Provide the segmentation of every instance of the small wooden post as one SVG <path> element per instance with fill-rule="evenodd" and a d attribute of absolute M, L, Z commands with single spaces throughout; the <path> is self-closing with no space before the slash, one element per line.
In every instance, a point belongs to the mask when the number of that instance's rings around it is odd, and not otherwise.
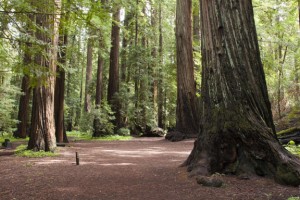
<path fill-rule="evenodd" d="M 79 155 L 77 151 L 76 154 L 76 165 L 79 165 Z"/>

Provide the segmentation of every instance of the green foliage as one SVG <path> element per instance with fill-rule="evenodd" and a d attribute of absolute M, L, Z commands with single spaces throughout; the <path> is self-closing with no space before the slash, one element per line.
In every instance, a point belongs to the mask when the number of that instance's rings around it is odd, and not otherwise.
<path fill-rule="evenodd" d="M 97 138 L 93 138 L 96 140 L 105 141 L 127 141 L 132 139 L 132 138 L 131 136 L 127 136 L 113 135 L 110 135 L 106 136 Z"/>
<path fill-rule="evenodd" d="M 92 138 L 92 134 L 88 132 L 73 131 L 71 132 L 67 132 L 67 134 L 68 138 L 72 141 L 77 140 L 91 140 Z"/>
<path fill-rule="evenodd" d="M 126 128 L 122 128 L 118 130 L 117 133 L 118 135 L 123 136 L 130 136 L 130 130 Z"/>
<path fill-rule="evenodd" d="M 11 141 L 9 142 L 23 141 L 27 141 L 29 140 L 28 136 L 26 139 L 18 138 L 13 137 L 13 134 L 11 133 L 4 132 L 0 133 L 0 144 L 4 142 L 6 140 L 4 139 L 8 139 Z"/>
<path fill-rule="evenodd" d="M 72 140 L 89 140 L 106 141 L 117 141 L 121 140 L 121 141 L 125 140 L 130 140 L 133 138 L 130 136 L 126 135 L 120 136 L 122 135 L 109 135 L 101 137 L 94 138 L 93 139 L 92 134 L 84 132 L 74 131 L 70 132 L 67 132 L 68 138 L 70 138 Z"/>
<path fill-rule="evenodd" d="M 80 131 L 85 132 L 92 132 L 93 130 L 93 123 L 95 118 L 99 118 L 100 119 L 101 129 L 102 131 L 107 133 L 108 135 L 113 134 L 114 130 L 114 126 L 112 122 L 115 119 L 114 114 L 109 105 L 104 101 L 102 104 L 100 109 L 93 108 L 91 112 L 89 113 L 84 113 L 82 117 L 81 116 L 80 127 Z"/>
<path fill-rule="evenodd" d="M 58 154 L 57 153 L 41 151 L 37 151 L 27 150 L 27 146 L 25 145 L 21 145 L 17 147 L 15 151 L 15 155 L 22 157 L 35 158 L 47 157 L 51 157 L 58 156 Z"/>
<path fill-rule="evenodd" d="M 300 197 L 289 197 L 288 200 L 300 200 Z"/>
<path fill-rule="evenodd" d="M 285 148 L 293 154 L 299 156 L 300 156 L 300 145 L 296 146 L 294 141 L 290 141 L 288 145 L 285 146 Z"/>

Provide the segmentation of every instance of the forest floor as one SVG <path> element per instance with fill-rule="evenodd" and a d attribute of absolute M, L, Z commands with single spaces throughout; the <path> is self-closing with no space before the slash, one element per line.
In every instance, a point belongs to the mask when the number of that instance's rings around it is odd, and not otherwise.
<path fill-rule="evenodd" d="M 282 186 L 269 179 L 258 177 L 252 177 L 248 180 L 241 180 L 233 176 L 221 176 L 225 184 L 220 188 L 212 188 L 199 185 L 194 178 L 189 178 L 185 168 L 178 167 L 188 156 L 193 146 L 193 141 L 189 140 L 173 143 L 160 138 L 137 138 L 129 141 L 83 141 L 71 142 L 68 147 L 59 147 L 59 156 L 44 158 L 30 158 L 18 157 L 12 154 L 7 150 L 0 150 L 0 199 L 7 200 L 15 199 L 29 200 L 33 199 L 40 200 L 46 199 L 61 200 L 65 199 L 76 200 L 86 200 L 90 199 L 101 200 L 200 200 L 238 199 L 245 200 L 287 199 L 293 196 L 300 197 L 300 188 Z M 75 152 L 79 152 L 80 166 L 75 165 Z"/>

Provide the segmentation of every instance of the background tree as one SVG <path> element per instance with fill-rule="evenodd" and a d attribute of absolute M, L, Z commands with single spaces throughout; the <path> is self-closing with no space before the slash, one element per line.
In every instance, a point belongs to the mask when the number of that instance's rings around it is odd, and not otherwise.
<path fill-rule="evenodd" d="M 191 19 L 192 11 L 192 1 L 188 0 L 184 1 L 179 0 L 177 1 L 176 20 L 176 39 L 177 61 L 177 97 L 176 120 L 176 129 L 183 134 L 188 137 L 195 137 L 198 132 L 198 115 L 196 103 L 196 88 L 194 76 L 194 68 L 192 46 L 192 23 Z"/>

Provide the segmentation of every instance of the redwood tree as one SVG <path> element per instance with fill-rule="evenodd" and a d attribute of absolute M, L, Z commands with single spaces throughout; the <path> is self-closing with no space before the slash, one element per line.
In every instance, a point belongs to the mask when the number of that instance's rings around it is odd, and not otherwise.
<path fill-rule="evenodd" d="M 120 9 L 117 5 L 114 9 L 113 16 L 113 20 L 111 36 L 111 43 L 112 45 L 110 53 L 110 60 L 109 77 L 108 90 L 107 99 L 109 103 L 112 107 L 112 109 L 116 114 L 115 113 L 116 120 L 114 121 L 114 125 L 117 126 L 119 125 L 120 116 L 119 109 L 118 101 L 115 97 L 115 95 L 119 90 L 119 60 L 120 32 L 120 28 L 118 22 L 120 22 Z"/>
<path fill-rule="evenodd" d="M 192 152 L 186 162 L 190 170 L 207 173 L 226 173 L 241 174 L 246 173 L 264 176 L 273 177 L 280 183 L 294 185 L 300 185 L 300 160 L 291 154 L 281 146 L 276 137 L 273 122 L 270 104 L 268 97 L 265 77 L 260 56 L 253 14 L 252 0 L 238 1 L 228 0 L 224 1 L 214 0 L 201 0 L 201 9 L 202 61 L 203 70 L 202 75 L 202 102 L 201 131 Z"/>
<path fill-rule="evenodd" d="M 192 0 L 177 0 L 176 15 L 176 39 L 177 61 L 177 96 L 176 125 L 176 129 L 183 134 L 188 137 L 195 136 L 198 132 L 198 121 L 196 105 L 196 87 L 194 77 L 194 68 L 192 46 L 192 23 L 191 19 L 192 9 Z"/>
<path fill-rule="evenodd" d="M 61 0 L 44 0 L 35 4 L 39 13 L 36 17 L 36 23 L 39 28 L 36 33 L 36 37 L 39 41 L 37 48 L 44 53 L 38 52 L 35 56 L 35 64 L 41 67 L 41 71 L 47 71 L 41 76 L 36 77 L 37 81 L 37 84 L 34 90 L 32 118 L 32 128 L 30 138 L 28 145 L 28 149 L 38 150 L 53 151 L 56 146 L 54 112 L 54 99 L 55 77 L 57 57 L 57 52 L 59 31 L 58 30 L 60 19 Z M 50 15 L 43 14 L 41 13 L 54 13 Z M 47 7 L 43 6 L 47 4 Z M 50 46 L 48 43 L 50 40 Z"/>

